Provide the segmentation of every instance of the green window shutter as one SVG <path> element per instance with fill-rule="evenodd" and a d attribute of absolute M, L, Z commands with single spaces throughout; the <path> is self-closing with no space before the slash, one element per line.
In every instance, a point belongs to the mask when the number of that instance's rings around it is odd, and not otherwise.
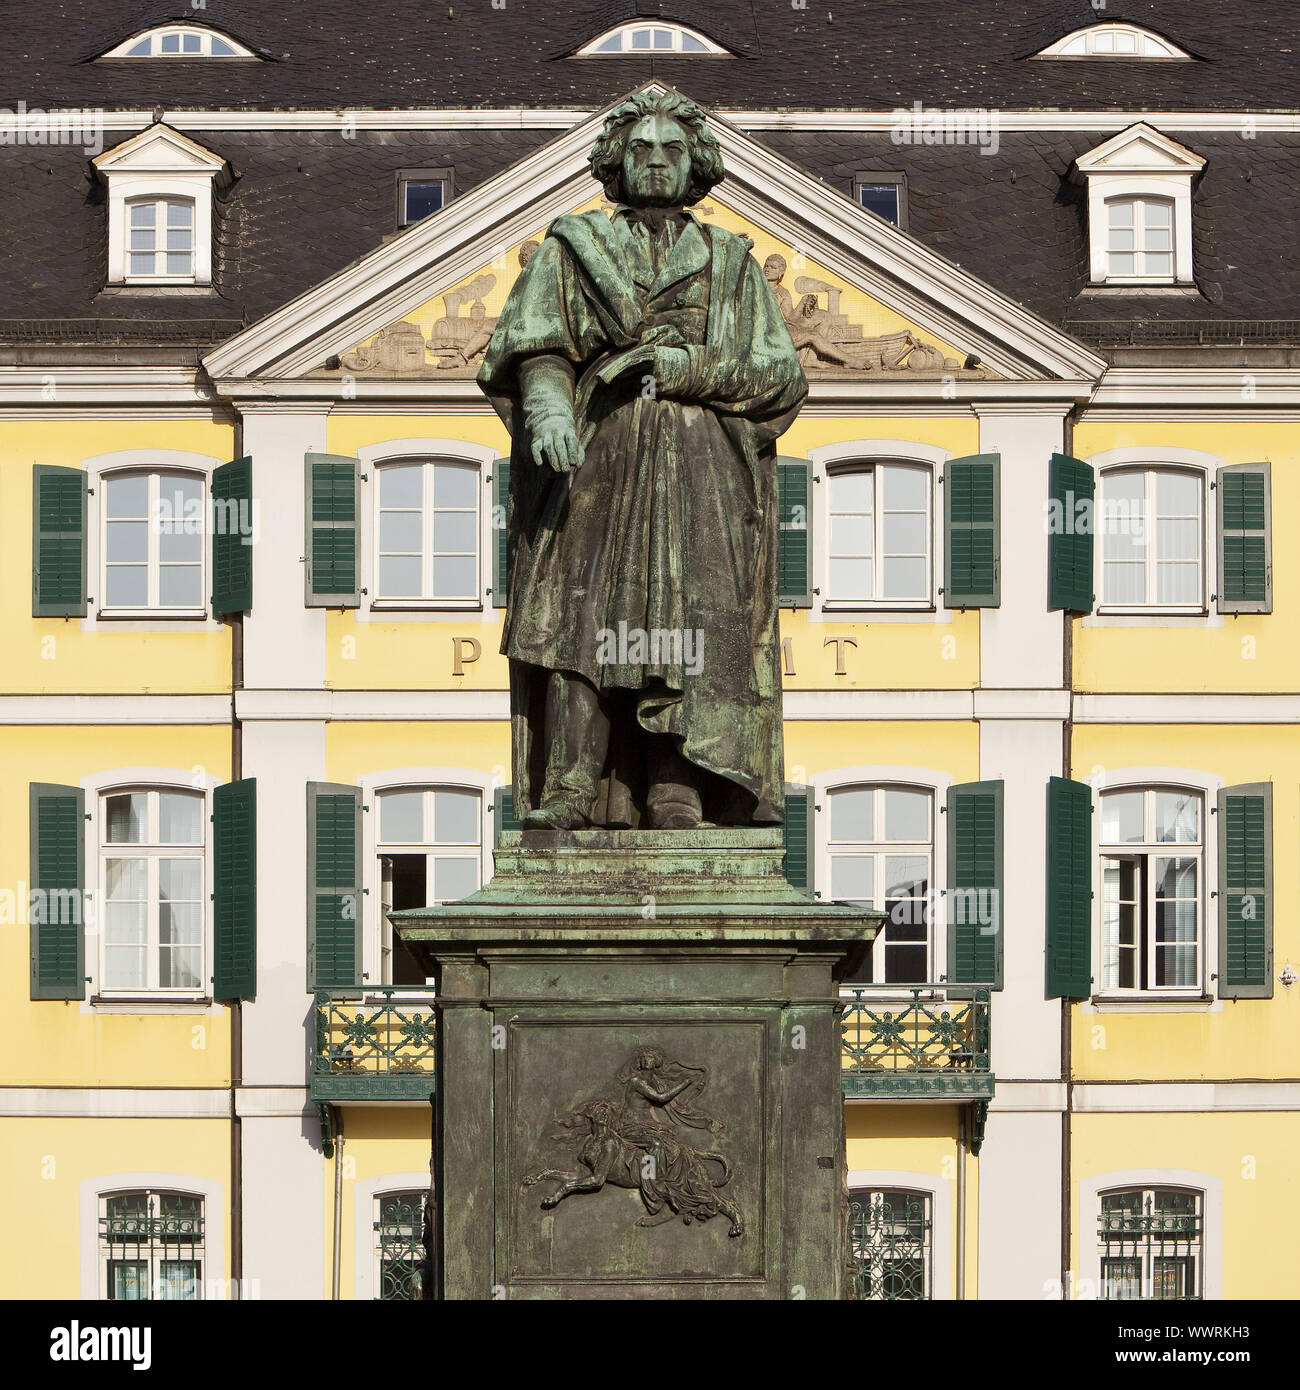
<path fill-rule="evenodd" d="M 307 789 L 308 890 L 307 895 L 308 944 L 308 988 L 312 990 L 352 990 L 361 986 L 361 793 L 358 787 L 323 783 L 309 783 Z"/>
<path fill-rule="evenodd" d="M 1053 776 L 1049 779 L 1047 799 L 1046 997 L 1085 998 L 1091 994 L 1092 976 L 1091 951 L 1092 929 L 1092 791 L 1087 784 Z"/>
<path fill-rule="evenodd" d="M 777 459 L 779 522 L 778 553 L 778 582 L 779 602 L 782 607 L 807 608 L 812 606 L 813 589 L 812 576 L 812 467 L 807 459 L 781 456 Z"/>
<path fill-rule="evenodd" d="M 1217 474 L 1218 553 L 1218 581 L 1217 608 L 1220 613 L 1268 613 L 1272 611 L 1271 562 L 1271 468 L 1266 462 L 1221 467 Z"/>
<path fill-rule="evenodd" d="M 212 509 L 214 520 L 212 543 L 212 609 L 215 617 L 244 612 L 252 606 L 252 539 L 243 532 L 252 524 L 252 458 L 244 457 L 215 468 L 212 475 Z"/>
<path fill-rule="evenodd" d="M 522 822 L 516 817 L 512 786 L 500 786 L 495 789 L 493 796 L 493 809 L 494 843 L 499 843 L 502 832 L 517 831 L 522 829 Z"/>
<path fill-rule="evenodd" d="M 83 917 L 84 895 L 84 838 L 85 798 L 82 788 L 35 783 L 30 785 L 30 849 L 29 888 L 35 893 L 30 908 L 31 999 L 82 1000 L 85 996 L 85 971 Z"/>
<path fill-rule="evenodd" d="M 493 546 L 493 573 L 491 593 L 491 603 L 494 608 L 505 608 L 509 583 L 508 520 L 509 498 L 510 458 L 504 456 L 496 459 L 492 466 Z"/>
<path fill-rule="evenodd" d="M 244 779 L 218 786 L 213 793 L 214 933 L 214 998 L 219 1000 L 254 999 L 256 992 L 256 779 Z"/>
<path fill-rule="evenodd" d="M 814 813 L 813 792 L 811 787 L 787 784 L 785 788 L 784 805 L 783 839 L 785 854 L 784 867 L 786 879 L 794 886 L 812 894 L 814 889 Z"/>
<path fill-rule="evenodd" d="M 1092 515 L 1095 492 L 1095 478 L 1091 466 L 1076 458 L 1054 453 L 1049 464 L 1048 609 L 1090 614 L 1093 607 L 1094 549 Z M 1089 505 L 1081 511 L 1077 505 L 1085 499 Z"/>
<path fill-rule="evenodd" d="M 946 799 L 947 817 L 947 977 L 950 982 L 962 984 L 984 984 L 1000 990 L 1003 984 L 1003 907 L 1004 783 L 999 780 L 955 785 L 949 788 Z"/>
<path fill-rule="evenodd" d="M 943 467 L 945 536 L 944 603 L 947 608 L 999 607 L 1000 600 L 1000 455 L 986 454 L 951 460 Z"/>
<path fill-rule="evenodd" d="M 1269 782 L 1225 787 L 1218 792 L 1219 877 L 1218 910 L 1218 995 L 1222 998 L 1272 998 L 1273 990 L 1272 786 Z"/>
<path fill-rule="evenodd" d="M 87 611 L 86 552 L 87 514 L 87 480 L 83 470 L 49 465 L 33 466 L 33 617 L 85 616 Z"/>
<path fill-rule="evenodd" d="M 359 607 L 358 563 L 359 559 L 358 464 L 354 457 L 309 453 L 305 455 L 306 505 L 306 607 Z"/>

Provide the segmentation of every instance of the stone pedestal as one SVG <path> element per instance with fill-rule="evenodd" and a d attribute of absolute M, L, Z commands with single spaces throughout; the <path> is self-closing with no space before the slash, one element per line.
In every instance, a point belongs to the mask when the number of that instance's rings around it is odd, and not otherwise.
<path fill-rule="evenodd" d="M 438 975 L 437 1280 L 443 1298 L 839 1298 L 845 1295 L 847 1237 L 838 981 L 866 950 L 880 914 L 812 900 L 784 880 L 778 831 L 593 832 L 504 834 L 492 883 L 460 903 L 393 915 L 400 934 Z"/>

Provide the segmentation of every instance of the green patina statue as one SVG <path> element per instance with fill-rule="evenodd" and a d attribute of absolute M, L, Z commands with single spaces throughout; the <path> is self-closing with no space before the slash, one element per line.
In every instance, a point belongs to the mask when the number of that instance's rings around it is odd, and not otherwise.
<path fill-rule="evenodd" d="M 638 827 L 681 829 L 704 825 L 771 825 L 782 821 L 782 721 L 777 614 L 778 504 L 774 442 L 797 415 L 808 388 L 785 321 L 747 239 L 699 221 L 686 210 L 723 178 L 722 154 L 699 106 L 673 92 L 645 92 L 613 110 L 591 153 L 591 168 L 617 210 L 559 217 L 521 271 L 491 339 L 478 379 L 513 438 L 507 543 L 511 569 L 502 651 L 510 658 L 515 803 L 525 828 Z"/>

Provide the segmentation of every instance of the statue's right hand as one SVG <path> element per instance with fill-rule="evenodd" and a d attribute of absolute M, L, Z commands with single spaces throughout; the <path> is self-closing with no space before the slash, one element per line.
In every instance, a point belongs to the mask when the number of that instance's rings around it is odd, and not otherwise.
<path fill-rule="evenodd" d="M 532 446 L 532 458 L 539 467 L 546 466 L 558 473 L 570 473 L 579 469 L 584 461 L 584 453 L 572 423 L 562 422 L 545 422 L 534 432 Z"/>

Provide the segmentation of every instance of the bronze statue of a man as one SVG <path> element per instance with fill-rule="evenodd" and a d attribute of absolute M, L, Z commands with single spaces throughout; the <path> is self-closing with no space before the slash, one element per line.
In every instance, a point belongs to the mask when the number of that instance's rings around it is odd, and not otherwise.
<path fill-rule="evenodd" d="M 592 172 L 617 206 L 611 217 L 599 211 L 557 218 L 515 282 L 477 378 L 506 422 L 513 439 L 507 545 L 511 568 L 502 651 L 510 658 L 515 803 L 526 828 L 639 827 L 678 829 L 707 824 L 775 824 L 782 820 L 782 724 L 777 617 L 778 503 L 774 441 L 791 424 L 808 389 L 786 325 L 747 239 L 701 222 L 685 210 L 724 177 L 720 150 L 699 106 L 673 92 L 639 93 L 613 110 L 590 155 Z"/>

